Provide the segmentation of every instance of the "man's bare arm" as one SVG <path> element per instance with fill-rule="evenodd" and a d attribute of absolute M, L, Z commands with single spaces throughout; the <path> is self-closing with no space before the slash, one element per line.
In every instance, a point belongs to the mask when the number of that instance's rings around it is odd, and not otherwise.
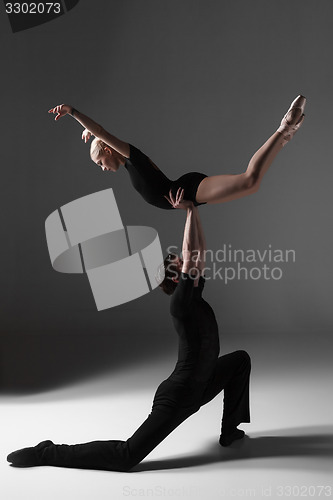
<path fill-rule="evenodd" d="M 203 274 L 203 271 L 205 267 L 205 263 L 206 251 L 207 249 L 205 237 L 199 214 L 199 210 L 194 205 L 194 214 L 197 231 L 198 237 L 198 261 L 197 266 L 200 271 L 200 274 Z"/>
<path fill-rule="evenodd" d="M 195 213 L 195 208 L 192 202 L 187 209 L 186 221 L 184 231 L 182 249 L 183 261 L 182 272 L 190 275 L 190 271 L 198 268 L 198 259 L 200 252 L 199 237 L 198 232 L 197 221 Z"/>

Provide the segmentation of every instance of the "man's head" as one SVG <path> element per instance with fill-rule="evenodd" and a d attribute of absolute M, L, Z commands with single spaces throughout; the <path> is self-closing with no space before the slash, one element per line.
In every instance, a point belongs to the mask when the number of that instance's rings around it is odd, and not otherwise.
<path fill-rule="evenodd" d="M 165 275 L 164 279 L 160 285 L 159 285 L 166 294 L 172 295 L 176 288 L 178 283 L 183 264 L 182 259 L 176 254 L 169 253 L 164 260 L 164 267 Z"/>
<path fill-rule="evenodd" d="M 104 171 L 109 171 L 116 172 L 119 168 L 123 161 L 123 157 L 116 151 L 100 139 L 94 138 L 91 144 L 90 151 L 90 155 L 92 160 Z"/>

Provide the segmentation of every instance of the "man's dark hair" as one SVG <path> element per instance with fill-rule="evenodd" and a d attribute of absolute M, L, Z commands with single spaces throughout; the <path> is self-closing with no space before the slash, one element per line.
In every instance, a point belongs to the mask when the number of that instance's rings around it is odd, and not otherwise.
<path fill-rule="evenodd" d="M 178 270 L 174 262 L 178 255 L 170 253 L 164 260 L 164 266 L 165 276 L 163 281 L 159 285 L 162 290 L 168 295 L 172 295 L 177 287 L 177 283 L 172 278 L 178 277 Z"/>

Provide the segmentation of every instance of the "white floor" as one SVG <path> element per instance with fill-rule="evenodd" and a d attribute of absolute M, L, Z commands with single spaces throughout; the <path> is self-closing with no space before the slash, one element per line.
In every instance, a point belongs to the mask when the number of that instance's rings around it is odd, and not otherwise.
<path fill-rule="evenodd" d="M 333 496 L 333 443 L 332 376 L 325 367 L 294 375 L 286 370 L 281 374 L 253 372 L 251 394 L 252 423 L 242 425 L 249 437 L 223 450 L 218 443 L 221 412 L 221 395 L 181 425 L 140 464 L 129 473 L 66 469 L 47 467 L 25 468 L 13 468 L 6 461 L 6 455 L 15 449 L 36 444 L 45 438 L 64 443 L 86 442 L 97 439 L 125 439 L 136 429 L 149 413 L 153 394 L 160 380 L 167 376 L 168 367 L 158 366 L 138 369 L 114 376 L 110 375 L 59 390 L 32 396 L 2 397 L 1 402 L 1 427 L 0 500 L 74 500 L 78 499 L 119 500 L 127 498 L 196 498 L 213 500 L 224 498 L 327 498 Z"/>

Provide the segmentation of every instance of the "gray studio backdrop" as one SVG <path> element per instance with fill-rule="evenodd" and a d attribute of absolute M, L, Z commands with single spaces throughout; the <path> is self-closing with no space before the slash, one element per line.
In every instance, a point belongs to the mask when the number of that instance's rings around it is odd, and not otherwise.
<path fill-rule="evenodd" d="M 168 312 L 169 298 L 158 289 L 132 302 L 98 313 L 86 278 L 81 275 L 63 275 L 52 270 L 47 250 L 44 229 L 45 218 L 60 206 L 86 195 L 112 186 L 124 224 L 153 226 L 159 233 L 164 252 L 169 245 L 180 245 L 185 216 L 182 211 L 164 211 L 145 203 L 131 185 L 126 171 L 103 173 L 89 160 L 88 147 L 80 139 L 82 128 L 68 116 L 56 123 L 46 110 L 65 101 L 100 122 L 106 129 L 143 150 L 171 179 L 193 170 L 212 175 L 243 172 L 252 154 L 278 126 L 292 99 L 302 92 L 308 99 L 305 124 L 290 144 L 285 147 L 265 177 L 258 194 L 229 203 L 200 207 L 209 249 L 294 250 L 294 259 L 289 262 L 256 262 L 247 267 L 280 267 L 282 279 L 266 279 L 253 272 L 254 279 L 232 279 L 226 284 L 219 276 L 207 282 L 205 296 L 214 309 L 221 329 L 221 351 L 244 348 L 267 365 L 293 369 L 295 357 L 300 363 L 313 357 L 322 364 L 331 346 L 332 161 L 332 68 L 331 59 L 333 6 L 331 0 L 235 0 L 229 1 L 81 0 L 75 8 L 60 18 L 41 26 L 13 34 L 1 3 L 2 76 L 1 81 L 1 209 L 2 247 L 0 376 L 2 391 L 33 391 L 58 386 L 108 370 L 116 370 L 176 354 L 177 341 Z"/>

